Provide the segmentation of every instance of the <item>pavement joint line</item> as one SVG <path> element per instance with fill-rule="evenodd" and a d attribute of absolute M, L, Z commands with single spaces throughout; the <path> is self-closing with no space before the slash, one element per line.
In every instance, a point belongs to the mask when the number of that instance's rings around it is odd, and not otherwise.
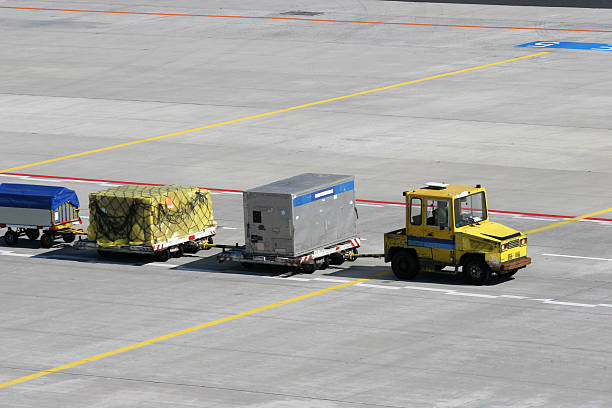
<path fill-rule="evenodd" d="M 99 360 L 153 344 L 197 331 L 265 311 L 273 309 L 292 303 L 344 288 L 354 285 L 382 276 L 387 275 L 390 271 L 386 271 L 363 278 L 357 279 L 287 299 L 243 312 L 170 333 L 99 354 L 95 355 L 69 363 L 11 380 L 0 383 L 0 389 L 31 380 L 54 373 L 62 371 L 91 362 Z"/>
<path fill-rule="evenodd" d="M 117 181 L 76 178 L 72 177 L 22 174 L 16 173 L 0 173 L 0 177 L 16 178 L 29 181 L 38 180 L 42 181 L 51 180 L 63 180 L 69 182 L 76 182 L 96 184 L 102 186 L 132 185 L 163 186 L 165 184 L 122 181 Z M 547 221 L 547 218 L 559 218 L 568 219 L 575 217 L 569 216 L 553 214 L 538 214 L 522 212 L 489 209 L 488 212 L 503 216 L 512 216 L 513 218 L 532 219 Z M 399 207 L 405 207 L 405 203 L 362 199 L 356 199 L 356 203 L 379 203 L 384 206 Z M 212 188 L 210 187 L 200 187 L 210 190 L 212 194 L 219 194 L 242 195 L 242 190 Z M 602 218 L 585 218 L 578 221 L 581 222 L 592 222 L 601 225 L 612 226 L 612 219 Z M 545 218 L 530 217 L 534 215 Z"/>
<path fill-rule="evenodd" d="M 452 28 L 489 29 L 520 30 L 549 31 L 574 32 L 611 33 L 612 30 L 584 29 L 558 28 L 528 27 L 502 26 L 465 25 L 455 24 L 418 23 L 402 22 L 379 21 L 357 20 L 324 19 L 289 17 L 259 16 L 233 15 L 220 15 L 185 13 L 140 12 L 128 11 L 94 10 L 28 7 L 8 6 L 0 6 L 0 9 L 27 10 L 32 11 L 52 11 L 82 13 L 116 14 L 123 15 L 163 16 L 176 17 L 196 17 L 215 18 L 238 19 L 269 20 L 336 23 L 361 24 L 398 26 L 429 27 Z"/>
<path fill-rule="evenodd" d="M 12 171 L 41 165 L 84 156 L 153 141 L 155 141 L 198 131 L 260 118 L 282 113 L 306 108 L 359 96 L 401 87 L 436 79 L 443 78 L 455 75 L 500 65 L 527 59 L 547 54 L 550 52 L 539 52 L 536 53 L 513 58 L 477 66 L 403 82 L 353 93 L 312 102 L 258 114 L 241 117 L 236 119 L 219 122 L 194 128 L 161 135 L 132 141 L 63 156 L 1 170 L 0 173 L 4 173 Z"/>

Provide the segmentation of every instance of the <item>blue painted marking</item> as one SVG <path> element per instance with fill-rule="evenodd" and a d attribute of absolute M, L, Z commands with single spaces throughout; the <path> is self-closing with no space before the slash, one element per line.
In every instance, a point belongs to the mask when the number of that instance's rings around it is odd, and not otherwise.
<path fill-rule="evenodd" d="M 293 206 L 295 207 L 307 204 L 311 202 L 326 198 L 330 196 L 353 190 L 354 188 L 354 182 L 350 181 L 333 187 L 331 187 L 311 193 L 300 196 L 293 199 Z"/>
<path fill-rule="evenodd" d="M 608 51 L 612 51 L 612 44 L 596 43 L 567 42 L 541 41 L 537 41 L 519 45 L 515 46 L 518 47 L 545 48 L 554 48 L 577 49 L 587 50 Z"/>
<path fill-rule="evenodd" d="M 416 246 L 433 248 L 455 250 L 455 245 L 454 240 L 443 239 L 437 238 L 432 238 L 416 236 L 409 235 L 407 238 L 408 240 L 408 245 L 412 246 Z"/>

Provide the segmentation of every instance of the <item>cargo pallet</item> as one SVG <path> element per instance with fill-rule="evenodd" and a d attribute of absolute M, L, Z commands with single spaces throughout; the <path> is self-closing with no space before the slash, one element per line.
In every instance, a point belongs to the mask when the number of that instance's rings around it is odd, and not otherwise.
<path fill-rule="evenodd" d="M 4 235 L 4 240 L 7 246 L 16 246 L 20 237 L 25 235 L 29 240 L 34 241 L 40 239 L 41 246 L 44 248 L 51 248 L 56 238 L 57 237 L 61 237 L 65 243 L 72 243 L 78 235 L 84 234 L 84 230 L 67 227 L 58 226 L 52 227 L 47 227 L 32 225 L 4 224 L 0 224 L 0 228 L 8 228 L 8 231 Z"/>
<path fill-rule="evenodd" d="M 277 255 L 261 255 L 249 253 L 245 246 L 213 245 L 205 245 L 208 247 L 220 247 L 224 251 L 217 255 L 217 260 L 220 262 L 231 261 L 238 262 L 245 268 L 249 268 L 256 264 L 267 265 L 274 265 L 301 268 L 304 273 L 312 273 L 317 269 L 325 269 L 330 265 L 340 265 L 345 261 L 353 261 L 360 245 L 360 238 L 358 237 L 333 245 L 318 248 L 307 254 L 297 257 L 284 257 Z"/>
<path fill-rule="evenodd" d="M 172 257 L 179 258 L 185 253 L 195 253 L 202 249 L 209 249 L 211 244 L 213 244 L 213 237 L 216 233 L 216 227 L 209 227 L 209 228 L 181 238 L 177 238 L 151 245 L 140 245 L 100 246 L 96 241 L 80 240 L 74 242 L 73 246 L 77 249 L 96 249 L 101 257 L 107 257 L 115 253 L 127 253 L 136 254 L 153 255 L 157 261 L 165 262 Z"/>

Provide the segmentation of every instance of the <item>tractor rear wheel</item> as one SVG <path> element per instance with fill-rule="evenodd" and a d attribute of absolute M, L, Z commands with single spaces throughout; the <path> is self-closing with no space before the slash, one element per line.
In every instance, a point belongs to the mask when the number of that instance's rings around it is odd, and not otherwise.
<path fill-rule="evenodd" d="M 391 263 L 392 270 L 396 277 L 401 280 L 407 280 L 414 279 L 418 275 L 419 271 L 419 267 L 418 262 L 414 255 L 407 251 L 401 251 L 394 254 L 392 258 Z"/>

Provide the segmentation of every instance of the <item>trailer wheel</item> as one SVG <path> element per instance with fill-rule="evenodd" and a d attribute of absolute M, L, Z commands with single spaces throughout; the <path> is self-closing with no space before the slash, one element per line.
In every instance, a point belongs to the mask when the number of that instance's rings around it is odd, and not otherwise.
<path fill-rule="evenodd" d="M 7 246 L 13 246 L 17 245 L 18 241 L 18 233 L 12 230 L 9 230 L 5 233 L 4 238 L 5 242 Z"/>
<path fill-rule="evenodd" d="M 29 239 L 33 241 L 37 240 L 38 239 L 40 235 L 40 231 L 37 229 L 26 229 L 25 233 L 28 238 Z"/>
<path fill-rule="evenodd" d="M 157 250 L 154 254 L 154 258 L 158 261 L 161 262 L 165 262 L 169 260 L 170 258 L 170 253 L 168 249 L 163 249 L 158 251 Z"/>
<path fill-rule="evenodd" d="M 185 251 L 184 252 L 184 248 L 182 244 L 179 244 L 177 247 L 177 251 L 171 252 L 171 256 L 175 258 L 179 258 L 183 256 Z"/>
<path fill-rule="evenodd" d="M 69 243 L 73 242 L 75 239 L 75 234 L 73 233 L 62 234 L 62 238 L 64 242 Z"/>
<path fill-rule="evenodd" d="M 419 271 L 419 267 L 418 263 L 413 254 L 407 251 L 399 251 L 394 254 L 391 262 L 392 270 L 395 275 L 398 279 L 404 280 L 408 280 L 412 279 L 416 277 Z"/>
<path fill-rule="evenodd" d="M 47 249 L 52 247 L 53 243 L 53 237 L 49 234 L 45 233 L 41 236 L 40 240 L 42 249 L 43 248 L 45 248 Z"/>
<path fill-rule="evenodd" d="M 464 277 L 468 283 L 479 286 L 485 284 L 489 279 L 491 275 L 491 271 L 487 264 L 482 259 L 473 257 L 467 260 L 463 267 Z"/>
<path fill-rule="evenodd" d="M 315 259 L 316 269 L 323 270 L 324 270 L 328 268 L 330 264 L 330 260 L 329 257 L 325 256 L 327 257 L 320 258 L 316 260 Z"/>
<path fill-rule="evenodd" d="M 330 257 L 330 264 L 333 265 L 341 265 L 344 263 L 345 259 L 344 254 L 340 252 L 336 252 L 331 254 L 330 253 L 329 259 Z"/>
<path fill-rule="evenodd" d="M 302 263 L 301 266 L 302 272 L 306 274 L 313 274 L 316 269 L 316 264 L 314 263 L 311 264 L 307 263 Z"/>

